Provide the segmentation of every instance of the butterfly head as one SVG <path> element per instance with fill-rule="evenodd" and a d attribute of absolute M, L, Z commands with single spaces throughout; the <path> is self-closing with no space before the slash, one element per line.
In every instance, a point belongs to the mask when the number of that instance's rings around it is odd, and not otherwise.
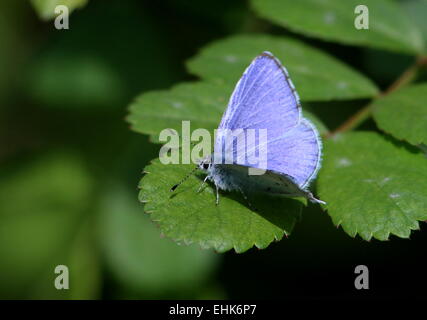
<path fill-rule="evenodd" d="M 198 165 L 199 169 L 203 170 L 204 171 L 210 171 L 210 170 L 212 166 L 211 157 L 207 158 L 206 158 L 201 161 L 200 162 Z"/>
<path fill-rule="evenodd" d="M 196 167 L 192 170 L 178 183 L 173 186 L 170 190 L 172 192 L 187 179 L 198 169 L 200 169 L 203 171 L 210 172 L 212 167 L 212 157 L 210 156 L 206 158 L 201 160 Z"/>
<path fill-rule="evenodd" d="M 203 170 L 204 171 L 210 171 L 208 170 L 212 167 L 212 163 L 205 161 L 203 161 L 199 163 L 199 169 Z"/>

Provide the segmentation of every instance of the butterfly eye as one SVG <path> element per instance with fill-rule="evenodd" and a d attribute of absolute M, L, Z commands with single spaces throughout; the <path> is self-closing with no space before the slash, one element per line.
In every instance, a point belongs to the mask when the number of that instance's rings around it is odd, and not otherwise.
<path fill-rule="evenodd" d="M 206 170 L 208 170 L 209 166 L 209 164 L 208 163 L 204 163 L 203 165 L 203 169 Z"/>

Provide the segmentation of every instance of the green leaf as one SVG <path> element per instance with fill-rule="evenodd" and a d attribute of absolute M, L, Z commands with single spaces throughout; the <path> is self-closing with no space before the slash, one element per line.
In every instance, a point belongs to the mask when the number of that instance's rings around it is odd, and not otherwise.
<path fill-rule="evenodd" d="M 262 17 L 291 30 L 309 36 L 345 44 L 366 46 L 400 52 L 413 53 L 421 53 L 424 45 L 421 33 L 412 23 L 397 4 L 388 0 L 368 0 L 361 2 L 357 0 L 301 0 L 297 1 L 289 0 L 252 0 L 253 9 Z M 366 5 L 369 10 L 369 29 L 359 30 L 355 28 L 355 19 L 360 14 L 355 14 L 355 7 L 361 4 Z"/>
<path fill-rule="evenodd" d="M 333 57 L 319 50 L 294 39 L 261 35 L 237 35 L 213 43 L 204 48 L 197 56 L 188 61 L 187 66 L 189 71 L 205 79 L 226 85 L 230 93 L 246 68 L 255 57 L 264 51 L 270 51 L 279 58 L 290 74 L 292 80 L 300 96 L 303 101 L 364 98 L 371 97 L 377 94 L 377 89 L 373 82 Z"/>
<path fill-rule="evenodd" d="M 197 191 L 203 179 L 202 175 L 191 175 L 174 193 L 170 192 L 171 185 L 177 184 L 195 165 L 162 165 L 158 159 L 145 168 L 146 175 L 141 179 L 139 200 L 145 204 L 145 211 L 151 215 L 151 219 L 158 224 L 162 233 L 180 243 L 188 244 L 197 243 L 203 248 L 212 248 L 219 252 L 224 252 L 233 248 L 239 253 L 247 250 L 254 246 L 258 248 L 266 248 L 272 241 L 281 239 L 284 234 L 289 235 L 299 217 L 302 207 L 302 202 L 295 199 L 261 196 L 255 196 L 250 198 L 251 205 L 258 209 L 258 213 L 250 210 L 247 203 L 239 193 L 221 192 L 219 205 L 215 205 L 215 189 L 209 184 L 198 193 Z"/>
<path fill-rule="evenodd" d="M 228 102 L 228 99 L 231 94 L 224 86 L 201 82 L 179 84 L 170 90 L 156 91 L 145 93 L 138 97 L 135 102 L 130 105 L 130 114 L 127 119 L 132 125 L 132 129 L 138 132 L 151 135 L 151 139 L 157 142 L 160 131 L 167 128 L 171 128 L 181 132 L 182 121 L 187 120 L 191 121 L 191 129 L 204 128 L 212 131 L 218 127 L 222 114 Z"/>
<path fill-rule="evenodd" d="M 118 282 L 119 286 L 137 293 L 137 298 L 151 298 L 155 297 L 162 298 L 176 298 L 176 295 L 183 294 L 187 299 L 189 294 L 196 294 L 202 290 L 218 261 L 218 256 L 210 252 L 201 250 L 195 246 L 189 247 L 185 246 L 180 247 L 168 239 L 161 239 L 158 231 L 147 216 L 142 215 L 142 208 L 127 190 L 117 185 L 106 193 L 102 200 L 99 219 L 100 223 L 100 237 L 104 254 L 108 267 Z M 129 297 L 129 292 L 125 295 Z"/>
<path fill-rule="evenodd" d="M 399 90 L 379 99 L 375 100 L 372 106 L 374 118 L 380 129 L 388 133 L 401 140 L 405 140 L 414 145 L 427 144 L 427 83 L 410 86 Z"/>
<path fill-rule="evenodd" d="M 390 233 L 403 238 L 409 238 L 411 230 L 419 229 L 418 221 L 427 220 L 427 161 L 422 153 L 408 145 L 372 132 L 355 132 L 337 136 L 325 142 L 323 167 L 320 171 L 318 182 L 318 192 L 321 199 L 327 202 L 327 209 L 335 225 L 342 225 L 344 231 L 354 237 L 357 233 L 364 239 L 369 240 L 373 237 L 380 240 L 388 240 Z"/>
<path fill-rule="evenodd" d="M 55 9 L 58 5 L 64 5 L 68 7 L 70 13 L 76 9 L 81 8 L 87 4 L 88 0 L 31 0 L 32 4 L 40 18 L 44 20 L 50 20 L 56 16 Z"/>

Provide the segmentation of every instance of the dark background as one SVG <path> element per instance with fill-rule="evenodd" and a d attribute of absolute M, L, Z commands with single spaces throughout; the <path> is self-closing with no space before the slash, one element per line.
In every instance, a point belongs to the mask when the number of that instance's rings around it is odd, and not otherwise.
<path fill-rule="evenodd" d="M 177 82 L 197 80 L 186 72 L 184 62 L 210 41 L 237 33 L 260 32 L 297 37 L 334 55 L 373 79 L 382 88 L 387 87 L 411 62 L 411 57 L 369 49 L 331 44 L 302 37 L 257 18 L 246 1 L 189 1 L 91 0 L 86 7 L 71 13 L 69 30 L 56 31 L 52 21 L 41 21 L 28 1 L 1 1 L 0 9 L 0 226 L 0 298 L 36 299 L 53 298 L 112 299 L 215 298 L 355 297 L 362 298 L 426 296 L 425 258 L 426 226 L 422 223 L 422 230 L 413 232 L 410 240 L 393 237 L 387 242 L 367 241 L 349 236 L 340 228 L 334 227 L 329 216 L 314 205 L 309 205 L 291 236 L 262 250 L 252 249 L 244 254 L 203 252 L 196 247 L 185 249 L 160 236 L 158 231 L 144 214 L 142 205 L 137 202 L 137 186 L 143 167 L 158 154 L 159 145 L 150 144 L 145 136 L 131 132 L 125 120 L 128 106 L 137 95 L 148 90 L 169 88 Z M 361 107 L 366 100 L 335 103 L 310 103 L 311 110 L 332 129 Z M 70 292 L 59 292 L 53 289 L 54 266 L 62 263 L 73 266 L 77 260 L 80 271 L 71 275 Z M 355 267 L 361 264 L 368 266 L 370 273 L 370 290 L 354 289 Z M 51 186 L 50 172 L 64 172 L 64 179 Z M 126 223 L 114 223 L 127 217 L 134 222 L 130 232 Z M 156 277 L 144 269 L 148 261 Z M 374 124 L 368 121 L 362 128 L 373 128 Z M 135 261 L 131 268 L 126 262 Z M 110 218 L 111 207 L 116 210 Z"/>

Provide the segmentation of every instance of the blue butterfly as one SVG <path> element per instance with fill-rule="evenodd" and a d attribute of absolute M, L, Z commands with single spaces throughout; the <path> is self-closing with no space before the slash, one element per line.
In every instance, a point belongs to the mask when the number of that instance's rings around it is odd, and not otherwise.
<path fill-rule="evenodd" d="M 299 97 L 286 69 L 281 64 L 270 52 L 266 51 L 255 58 L 243 74 L 233 92 L 218 129 L 220 132 L 229 130 L 233 131 L 240 130 L 244 134 L 251 129 L 259 130 L 267 129 L 267 137 L 265 147 L 267 164 L 248 162 L 247 157 L 236 157 L 236 145 L 235 141 L 230 142 L 226 134 L 217 134 L 214 149 L 214 154 L 208 158 L 201 161 L 198 167 L 208 173 L 205 179 L 212 181 L 216 187 L 216 202 L 219 203 L 219 189 L 227 191 L 239 190 L 247 200 L 246 192 L 262 192 L 293 197 L 302 196 L 315 203 L 325 204 L 325 202 L 315 198 L 308 188 L 311 181 L 315 178 L 320 167 L 322 146 L 320 137 L 314 125 L 302 116 Z M 250 175 L 247 170 L 252 168 L 264 170 L 263 174 Z M 230 155 L 234 157 L 232 163 L 223 161 Z M 245 153 L 250 152 L 246 146 Z M 172 192 L 176 187 L 180 184 L 173 186 Z"/>

